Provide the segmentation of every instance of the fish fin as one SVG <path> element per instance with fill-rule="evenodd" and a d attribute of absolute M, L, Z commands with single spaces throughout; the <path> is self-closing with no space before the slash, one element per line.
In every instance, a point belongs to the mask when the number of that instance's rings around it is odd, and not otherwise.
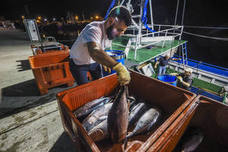
<path fill-rule="evenodd" d="M 124 140 L 124 149 L 128 148 L 127 147 L 128 140 L 127 136 Z"/>
<path fill-rule="evenodd" d="M 128 99 L 128 109 L 130 109 L 130 101 Z"/>
<path fill-rule="evenodd" d="M 113 147 L 108 151 L 111 152 L 124 152 L 124 149 L 121 143 L 116 143 L 118 144 L 114 144 Z"/>

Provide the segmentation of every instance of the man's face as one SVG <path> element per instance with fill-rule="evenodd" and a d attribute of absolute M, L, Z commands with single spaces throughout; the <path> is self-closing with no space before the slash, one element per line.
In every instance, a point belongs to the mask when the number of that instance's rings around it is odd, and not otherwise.
<path fill-rule="evenodd" d="M 191 74 L 191 72 L 185 71 L 185 75 L 188 76 L 192 75 Z"/>
<path fill-rule="evenodd" d="M 107 28 L 106 32 L 109 40 L 112 40 L 116 38 L 121 36 L 122 35 L 123 35 L 127 28 L 127 25 L 126 27 L 125 22 L 116 18 L 115 17 L 113 24 L 109 27 Z"/>
<path fill-rule="evenodd" d="M 169 56 L 165 56 L 165 59 L 168 60 L 169 58 Z"/>

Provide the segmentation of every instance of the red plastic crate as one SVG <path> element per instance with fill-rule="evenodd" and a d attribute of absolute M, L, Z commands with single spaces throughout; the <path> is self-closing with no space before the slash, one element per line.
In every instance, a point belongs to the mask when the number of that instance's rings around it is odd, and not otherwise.
<path fill-rule="evenodd" d="M 131 77 L 132 79 L 129 85 L 129 91 L 130 95 L 134 95 L 144 100 L 148 103 L 154 105 L 159 105 L 165 113 L 163 122 L 156 130 L 148 135 L 144 135 L 137 137 L 137 140 L 128 142 L 127 151 L 148 151 L 158 141 L 165 132 L 180 115 L 186 109 L 191 105 L 196 95 L 190 92 L 173 86 L 145 76 L 136 72 L 131 71 Z M 57 94 L 57 98 L 60 112 L 64 129 L 68 134 L 72 140 L 75 144 L 78 150 L 92 151 L 97 152 L 110 150 L 110 145 L 100 144 L 95 143 L 88 135 L 86 131 L 73 113 L 74 110 L 87 103 L 95 99 L 99 98 L 103 96 L 107 96 L 111 95 L 115 92 L 118 85 L 116 73 L 111 75 L 103 78 L 68 90 L 61 92 Z"/>
<path fill-rule="evenodd" d="M 68 55 L 69 57 L 69 52 L 64 51 L 60 51 L 58 52 L 54 52 L 50 53 L 31 56 L 29 58 L 30 65 L 32 69 L 35 78 L 39 89 L 41 94 L 46 94 L 48 91 L 48 89 L 57 86 L 61 85 L 66 84 L 69 86 L 73 86 L 74 80 L 70 72 L 69 67 L 69 62 L 67 61 Z"/>

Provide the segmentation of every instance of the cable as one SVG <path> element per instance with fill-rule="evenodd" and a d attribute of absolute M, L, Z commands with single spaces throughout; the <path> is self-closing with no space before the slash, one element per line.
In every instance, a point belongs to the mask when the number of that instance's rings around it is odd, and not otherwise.
<path fill-rule="evenodd" d="M 215 37 L 203 35 L 193 33 L 189 32 L 183 31 L 183 33 L 190 35 L 199 37 L 204 38 L 216 40 L 227 41 L 228 41 L 228 38 Z"/>
<path fill-rule="evenodd" d="M 116 2 L 116 0 L 113 0 L 109 7 L 107 11 L 104 19 L 107 19 L 110 11 L 114 6 Z"/>
<path fill-rule="evenodd" d="M 179 7 L 179 0 L 177 0 L 176 12 L 175 16 L 175 20 L 174 25 L 177 25 L 177 18 Z"/>
<path fill-rule="evenodd" d="M 185 11 L 186 4 L 186 0 L 184 0 L 183 9 L 182 16 L 181 25 L 185 24 L 184 23 L 184 19 Z"/>
<path fill-rule="evenodd" d="M 213 29 L 224 30 L 228 30 L 228 27 L 215 27 L 201 26 L 196 26 L 184 25 L 185 28 L 192 28 L 205 29 Z"/>

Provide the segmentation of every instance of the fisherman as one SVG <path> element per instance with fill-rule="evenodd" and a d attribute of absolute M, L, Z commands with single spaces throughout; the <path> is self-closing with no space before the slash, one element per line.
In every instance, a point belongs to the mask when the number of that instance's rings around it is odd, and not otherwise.
<path fill-rule="evenodd" d="M 172 60 L 180 60 L 178 59 L 171 59 L 169 55 L 165 55 L 164 58 L 162 55 L 157 62 L 156 62 L 154 67 L 156 70 L 158 65 L 159 65 L 159 69 L 158 76 L 165 75 L 166 73 L 166 69 L 169 61 Z"/>
<path fill-rule="evenodd" d="M 193 77 L 192 79 L 192 74 L 193 70 L 190 68 L 186 68 L 183 73 L 178 74 L 176 73 L 171 73 L 171 75 L 173 75 L 177 76 L 178 81 L 177 86 L 185 89 L 190 91 L 191 89 L 192 83 Z"/>
<path fill-rule="evenodd" d="M 106 67 L 111 68 L 117 72 L 118 80 L 121 85 L 127 85 L 130 81 L 130 75 L 126 67 L 120 63 L 119 63 L 109 56 L 104 50 L 111 46 L 111 41 L 116 38 L 120 36 L 125 32 L 127 28 L 131 23 L 132 18 L 128 9 L 122 6 L 117 6 L 112 9 L 107 19 L 103 21 L 96 21 L 92 22 L 85 27 L 81 32 L 79 36 L 73 45 L 70 51 L 70 70 L 74 78 L 79 85 L 83 84 L 88 82 L 87 72 L 90 72 L 93 80 L 98 79 L 102 77 L 102 68 L 100 64 Z"/>

